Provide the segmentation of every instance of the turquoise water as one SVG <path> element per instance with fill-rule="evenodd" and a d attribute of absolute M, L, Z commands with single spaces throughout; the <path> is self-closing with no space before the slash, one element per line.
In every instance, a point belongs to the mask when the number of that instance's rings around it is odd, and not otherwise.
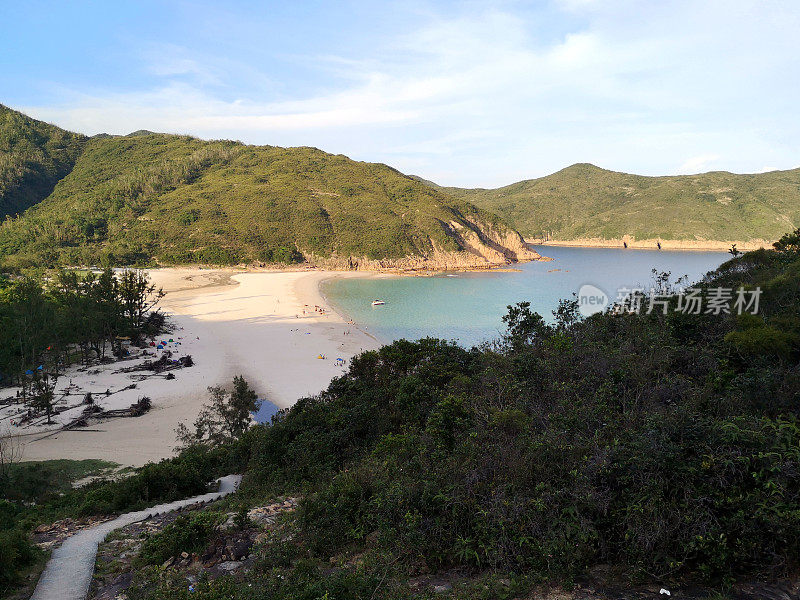
<path fill-rule="evenodd" d="M 455 340 L 466 346 L 497 338 L 503 329 L 501 320 L 507 305 L 528 300 L 535 310 L 550 320 L 559 300 L 569 297 L 587 283 L 602 289 L 613 302 L 617 297 L 617 290 L 622 287 L 652 287 L 652 268 L 672 273 L 673 279 L 686 274 L 693 283 L 731 257 L 726 252 L 669 251 L 594 248 L 538 247 L 538 253 L 555 259 L 550 262 L 535 262 L 519 265 L 520 272 L 453 273 L 432 277 L 350 278 L 330 280 L 322 284 L 322 292 L 336 310 L 355 320 L 358 326 L 386 343 L 400 338 L 413 339 L 429 336 Z M 374 307 L 370 303 L 375 299 L 385 300 L 386 305 Z"/>

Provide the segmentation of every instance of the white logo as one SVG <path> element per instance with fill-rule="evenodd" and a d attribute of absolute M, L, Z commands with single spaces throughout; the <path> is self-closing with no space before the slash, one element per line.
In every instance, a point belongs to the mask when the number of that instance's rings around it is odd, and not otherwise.
<path fill-rule="evenodd" d="M 609 298 L 605 292 L 596 286 L 589 284 L 583 284 L 579 290 L 577 299 L 579 312 L 585 317 L 603 311 L 609 302 Z"/>

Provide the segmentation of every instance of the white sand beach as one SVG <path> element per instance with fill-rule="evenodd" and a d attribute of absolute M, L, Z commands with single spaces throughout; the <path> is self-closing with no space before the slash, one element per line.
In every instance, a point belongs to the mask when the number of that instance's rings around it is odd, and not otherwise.
<path fill-rule="evenodd" d="M 208 397 L 207 388 L 215 385 L 228 386 L 235 375 L 243 375 L 259 395 L 281 408 L 290 407 L 298 398 L 323 391 L 334 377 L 343 374 L 353 356 L 381 344 L 334 312 L 319 294 L 319 282 L 329 277 L 368 276 L 364 274 L 311 271 L 275 272 L 252 272 L 179 268 L 150 270 L 151 280 L 167 293 L 160 304 L 178 329 L 156 339 L 165 341 L 174 358 L 191 354 L 195 366 L 173 371 L 174 380 L 155 375 L 144 380 L 132 374 L 113 372 L 137 362 L 132 360 L 80 370 L 74 367 L 58 380 L 57 397 L 71 385 L 72 395 L 63 397 L 61 407 L 74 407 L 55 416 L 58 426 L 37 425 L 11 428 L 23 444 L 23 460 L 102 458 L 133 467 L 171 455 L 175 444 L 174 428 L 182 421 L 191 423 Z M 87 390 L 92 392 L 98 405 L 105 409 L 126 408 L 145 395 L 152 399 L 153 407 L 146 415 L 133 418 L 117 418 L 62 432 L 58 428 L 78 416 L 84 408 L 79 401 Z M 0 427 L 7 430 L 17 404 L 0 411 Z M 337 357 L 345 360 L 345 366 L 336 366 Z M 123 389 L 135 381 L 136 389 Z M 1 391 L 0 396 L 8 397 L 8 390 Z M 156 359 L 160 352 L 153 348 Z"/>

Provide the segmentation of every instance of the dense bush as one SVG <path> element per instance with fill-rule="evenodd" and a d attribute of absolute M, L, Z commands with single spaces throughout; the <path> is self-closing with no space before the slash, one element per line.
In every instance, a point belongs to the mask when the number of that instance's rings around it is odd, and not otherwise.
<path fill-rule="evenodd" d="M 208 473 L 213 472 L 213 466 L 203 459 L 184 458 L 178 461 L 163 461 L 146 465 L 139 470 L 136 476 L 94 487 L 79 495 L 81 499 L 78 510 L 80 515 L 105 514 L 114 513 L 145 506 L 158 502 L 166 502 L 206 492 L 208 480 Z"/>
<path fill-rule="evenodd" d="M 282 247 L 275 249 L 267 248 L 261 249 L 258 253 L 258 259 L 267 262 L 271 262 L 289 264 L 302 262 L 304 259 L 303 255 L 295 249 Z"/>
<path fill-rule="evenodd" d="M 147 538 L 136 560 L 138 566 L 149 565 L 160 565 L 170 558 L 177 558 L 182 552 L 199 553 L 204 550 L 221 519 L 221 514 L 205 511 L 197 513 L 181 516 L 159 533 Z"/>
<path fill-rule="evenodd" d="M 26 534 L 18 529 L 4 531 L 0 530 L 0 595 L 4 593 L 6 589 L 16 582 L 21 570 L 32 565 L 42 553 L 30 543 Z"/>
<path fill-rule="evenodd" d="M 476 573 L 496 569 L 551 580 L 579 577 L 595 564 L 611 564 L 620 576 L 725 581 L 744 576 L 777 577 L 795 572 L 800 556 L 800 422 L 800 310 L 800 255 L 790 249 L 748 254 L 724 264 L 703 286 L 760 286 L 763 291 L 759 315 L 601 314 L 580 321 L 571 302 L 562 303 L 551 326 L 521 304 L 508 311 L 508 336 L 497 346 L 467 350 L 439 340 L 401 341 L 354 359 L 348 374 L 334 381 L 320 397 L 303 399 L 271 425 L 253 432 L 252 461 L 242 491 L 260 496 L 300 489 L 307 492 L 297 519 L 301 556 L 326 558 L 369 548 L 412 570 L 468 569 Z"/>

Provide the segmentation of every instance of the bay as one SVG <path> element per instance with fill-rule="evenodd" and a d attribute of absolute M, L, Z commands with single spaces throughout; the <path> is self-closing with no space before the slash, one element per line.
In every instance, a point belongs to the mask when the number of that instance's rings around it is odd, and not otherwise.
<path fill-rule="evenodd" d="M 354 320 L 359 327 L 386 343 L 402 338 L 417 339 L 428 336 L 454 340 L 465 347 L 498 338 L 503 329 L 501 319 L 508 305 L 529 300 L 533 309 L 550 321 L 560 299 L 569 298 L 587 283 L 604 291 L 612 302 L 617 299 L 619 289 L 639 287 L 649 289 L 653 283 L 652 269 L 671 272 L 673 280 L 685 275 L 690 284 L 732 257 L 724 252 L 638 250 L 617 248 L 535 247 L 540 254 L 554 259 L 517 265 L 519 272 L 470 272 L 446 273 L 430 277 L 400 276 L 360 278 L 333 278 L 322 283 L 321 292 L 337 311 Z M 371 306 L 374 299 L 385 301 L 383 306 Z"/>

